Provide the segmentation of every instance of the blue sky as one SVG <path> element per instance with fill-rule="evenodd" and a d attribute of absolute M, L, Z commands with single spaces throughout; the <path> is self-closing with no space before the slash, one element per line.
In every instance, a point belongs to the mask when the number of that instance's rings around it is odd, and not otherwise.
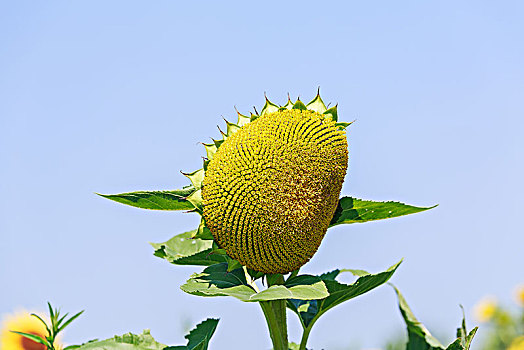
<path fill-rule="evenodd" d="M 337 268 L 360 268 L 379 272 L 404 257 L 404 262 L 393 278 L 421 320 L 445 338 L 452 336 L 461 316 L 458 304 L 463 304 L 471 317 L 472 306 L 484 295 L 493 295 L 511 305 L 511 288 L 524 281 L 522 249 L 524 242 L 520 213 L 523 207 L 524 55 L 524 5 L 519 1 L 468 1 L 278 2 L 251 3 L 247 2 L 15 1 L 0 3 L 0 278 L 2 284 L 0 314 L 21 308 L 42 310 L 48 300 L 68 311 L 87 310 L 63 338 L 71 343 L 149 328 L 162 343 L 181 344 L 187 327 L 211 316 L 222 318 L 212 344 L 213 349 L 270 348 L 270 343 L 259 307 L 224 298 L 200 298 L 184 294 L 178 286 L 199 267 L 176 267 L 154 257 L 147 241 L 160 242 L 197 226 L 199 217 L 190 214 L 142 211 L 112 203 L 93 194 L 152 189 L 175 189 L 187 184 L 180 172 L 199 169 L 204 151 L 199 144 L 219 135 L 216 125 L 223 125 L 222 116 L 234 120 L 235 106 L 243 113 L 262 106 L 264 92 L 277 103 L 284 103 L 288 92 L 309 101 L 319 85 L 325 102 L 338 103 L 340 120 L 358 120 L 349 130 L 350 165 L 342 194 L 376 200 L 398 200 L 421 206 L 441 204 L 429 212 L 382 222 L 342 226 L 330 229 L 318 252 L 303 271 L 319 273 Z M 360 348 L 375 348 L 403 330 L 393 291 L 386 286 L 326 314 L 310 337 L 311 348 L 345 349 L 350 343 Z M 298 339 L 298 322 L 290 322 L 291 339 Z"/>

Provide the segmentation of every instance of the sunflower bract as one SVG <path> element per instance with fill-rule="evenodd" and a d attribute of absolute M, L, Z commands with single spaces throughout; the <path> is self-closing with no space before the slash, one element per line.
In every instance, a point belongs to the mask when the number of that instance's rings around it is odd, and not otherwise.
<path fill-rule="evenodd" d="M 281 109 L 273 113 L 265 114 L 243 127 L 224 141 L 208 165 L 202 185 L 203 217 L 216 242 L 233 258 L 249 268 L 266 273 L 285 273 L 295 270 L 307 262 L 317 251 L 334 213 L 348 164 L 346 132 L 337 128 L 333 119 L 310 110 L 296 109 Z"/>

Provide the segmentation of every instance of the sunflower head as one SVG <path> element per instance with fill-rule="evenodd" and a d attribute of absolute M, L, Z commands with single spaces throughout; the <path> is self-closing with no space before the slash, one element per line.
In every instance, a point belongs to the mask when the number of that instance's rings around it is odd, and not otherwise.
<path fill-rule="evenodd" d="M 230 256 L 249 268 L 266 273 L 285 273 L 295 270 L 307 262 L 317 250 L 333 216 L 348 164 L 348 155 L 345 128 L 348 123 L 337 123 L 337 107 L 328 110 L 317 93 L 316 98 L 307 105 L 299 101 L 280 107 L 267 100 L 261 113 L 249 117 L 239 114 L 238 124 L 228 123 L 224 139 L 205 146 L 208 158 L 202 171 L 189 174 L 194 186 L 200 189 L 190 200 L 198 199 L 205 228 L 209 230 L 217 244 Z"/>
<path fill-rule="evenodd" d="M 5 350 L 46 350 L 46 346 L 40 344 L 18 334 L 11 332 L 16 331 L 37 335 L 44 338 L 48 335 L 45 326 L 37 319 L 31 316 L 29 312 L 19 312 L 5 317 L 2 323 L 0 338 L 0 349 Z"/>

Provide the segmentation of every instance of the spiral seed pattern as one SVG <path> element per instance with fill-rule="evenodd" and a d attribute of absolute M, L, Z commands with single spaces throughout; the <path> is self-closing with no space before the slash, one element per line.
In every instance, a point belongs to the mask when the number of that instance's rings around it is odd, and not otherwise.
<path fill-rule="evenodd" d="M 203 213 L 206 224 L 219 246 L 226 250 L 227 254 L 249 268 L 266 273 L 285 273 L 295 270 L 307 262 L 317 251 L 334 213 L 348 164 L 347 142 L 345 131 L 337 129 L 333 121 L 323 115 L 308 110 L 290 109 L 265 115 L 246 125 L 224 141 L 208 165 L 202 185 Z"/>

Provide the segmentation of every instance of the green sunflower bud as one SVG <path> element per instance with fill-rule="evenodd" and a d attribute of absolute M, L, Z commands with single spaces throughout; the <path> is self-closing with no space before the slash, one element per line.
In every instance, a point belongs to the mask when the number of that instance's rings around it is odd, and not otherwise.
<path fill-rule="evenodd" d="M 348 164 L 348 156 L 346 134 L 343 127 L 336 123 L 336 108 L 327 111 L 319 95 L 306 107 L 301 101 L 279 108 L 268 101 L 260 116 L 228 134 L 208 162 L 201 190 L 203 215 L 206 225 L 217 243 L 230 256 L 249 268 L 266 273 L 287 273 L 304 265 L 316 252 L 325 234 L 334 213 Z"/>

